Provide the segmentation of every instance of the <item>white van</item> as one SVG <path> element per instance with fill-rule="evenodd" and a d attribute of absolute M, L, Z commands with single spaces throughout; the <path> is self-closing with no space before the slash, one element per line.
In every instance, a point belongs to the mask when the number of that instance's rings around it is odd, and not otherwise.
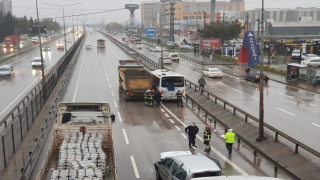
<path fill-rule="evenodd" d="M 32 43 L 38 43 L 39 42 L 39 38 L 37 37 L 32 37 L 32 41 L 31 39 Z"/>
<path fill-rule="evenodd" d="M 168 56 L 169 57 L 173 60 L 171 61 L 175 61 L 179 62 L 179 54 L 177 53 L 169 53 Z"/>

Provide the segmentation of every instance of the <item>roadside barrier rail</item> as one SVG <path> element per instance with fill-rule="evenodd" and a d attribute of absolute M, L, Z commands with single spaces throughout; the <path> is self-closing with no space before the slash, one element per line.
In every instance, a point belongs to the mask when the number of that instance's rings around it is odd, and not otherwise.
<path fill-rule="evenodd" d="M 320 158 L 320 152 L 313 149 L 301 142 L 293 138 L 279 130 L 264 122 L 264 127 L 265 127 L 274 132 L 275 136 L 274 137 L 274 141 L 277 142 L 279 136 L 281 136 L 295 145 L 295 149 L 294 151 L 296 155 L 298 153 L 299 147 L 313 155 Z M 202 89 L 201 94 L 206 93 L 207 99 L 212 98 L 214 99 L 215 103 L 222 102 L 224 109 L 228 106 L 233 109 L 233 113 L 235 116 L 237 111 L 245 116 L 245 122 L 247 123 L 249 118 L 258 123 L 259 123 L 259 119 L 250 114 L 238 107 L 206 90 Z M 264 153 L 252 143 L 241 135 L 239 135 L 240 139 L 241 139 L 253 149 L 256 155 L 257 151 L 260 154 L 268 160 L 274 164 L 275 168 L 275 173 L 279 168 L 292 177 L 296 179 L 301 179 L 294 174 L 276 161 Z M 139 52 L 123 44 L 114 38 L 104 32 L 100 32 L 107 37 L 118 46 L 126 52 L 128 51 L 133 51 L 150 64 L 156 68 L 149 68 L 152 70 L 161 68 L 161 66 L 156 62 L 150 59 Z M 198 108 L 201 108 L 205 113 L 205 117 L 211 116 L 226 128 L 230 128 L 229 127 L 209 112 L 199 104 L 187 95 L 186 94 L 187 100 L 191 99 L 193 104 L 197 104 Z M 185 79 L 185 84 L 188 84 L 191 89 L 193 85 L 195 89 L 200 87 L 197 84 Z M 136 58 L 138 57 L 133 57 Z"/>
<path fill-rule="evenodd" d="M 203 61 L 200 61 L 196 59 L 192 58 L 188 56 L 182 55 L 184 54 L 179 54 L 180 57 L 193 62 L 198 64 L 203 65 Z"/>

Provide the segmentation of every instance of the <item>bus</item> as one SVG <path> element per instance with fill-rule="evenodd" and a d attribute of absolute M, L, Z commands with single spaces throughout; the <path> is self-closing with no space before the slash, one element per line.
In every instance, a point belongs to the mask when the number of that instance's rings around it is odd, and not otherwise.
<path fill-rule="evenodd" d="M 97 47 L 100 48 L 105 48 L 105 40 L 101 39 L 98 39 L 97 42 Z"/>
<path fill-rule="evenodd" d="M 185 95 L 185 87 L 184 76 L 175 72 L 172 72 L 165 69 L 158 69 L 150 72 L 153 76 L 153 89 L 158 90 L 161 92 L 164 100 L 172 100 L 176 99 L 175 95 L 178 91 L 179 89 L 183 96 Z"/>

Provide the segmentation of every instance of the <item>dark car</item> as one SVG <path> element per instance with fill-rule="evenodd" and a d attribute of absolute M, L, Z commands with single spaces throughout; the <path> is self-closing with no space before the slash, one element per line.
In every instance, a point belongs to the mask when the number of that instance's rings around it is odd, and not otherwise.
<path fill-rule="evenodd" d="M 260 72 L 251 72 L 245 75 L 245 80 L 248 80 L 254 82 L 259 82 L 260 80 Z M 266 82 L 268 82 L 269 78 L 269 76 L 264 74 L 263 77 L 264 75 L 263 80 Z"/>

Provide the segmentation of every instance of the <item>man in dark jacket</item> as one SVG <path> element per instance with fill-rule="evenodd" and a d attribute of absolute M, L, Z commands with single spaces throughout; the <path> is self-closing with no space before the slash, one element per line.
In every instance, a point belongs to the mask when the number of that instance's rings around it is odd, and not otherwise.
<path fill-rule="evenodd" d="M 179 89 L 175 96 L 177 99 L 177 105 L 180 106 L 180 104 L 183 108 L 183 103 L 182 99 L 183 95 Z"/>
<path fill-rule="evenodd" d="M 157 107 L 160 107 L 161 98 L 161 94 L 159 90 L 158 89 L 155 93 L 154 97 Z"/>
<path fill-rule="evenodd" d="M 205 84 L 206 86 L 206 82 L 204 78 L 205 77 L 201 77 L 198 81 L 199 87 L 200 85 L 199 90 L 204 89 Z"/>
<path fill-rule="evenodd" d="M 196 135 L 197 134 L 199 130 L 197 126 L 196 126 L 194 122 L 191 122 L 193 123 L 189 126 L 185 128 L 185 132 L 188 134 L 189 144 L 189 148 L 192 148 L 192 146 L 194 147 L 198 147 L 195 145 L 195 141 Z"/>

